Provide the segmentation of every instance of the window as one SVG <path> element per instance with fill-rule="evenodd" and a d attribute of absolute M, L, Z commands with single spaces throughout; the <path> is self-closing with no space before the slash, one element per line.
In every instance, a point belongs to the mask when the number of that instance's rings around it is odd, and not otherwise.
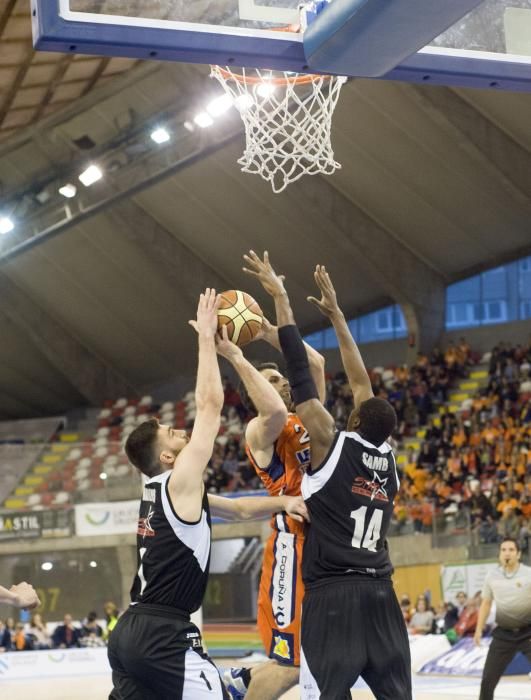
<path fill-rule="evenodd" d="M 348 321 L 350 331 L 358 343 L 378 342 L 400 338 L 406 336 L 406 321 L 398 304 L 384 308 L 372 313 Z M 339 347 L 334 328 L 329 328 L 322 331 L 306 336 L 305 341 L 316 349 L 330 349 Z"/>
<path fill-rule="evenodd" d="M 452 329 L 470 327 L 521 320 L 531 318 L 531 256 L 506 265 L 497 267 L 447 287 L 446 312 L 446 329 Z"/>

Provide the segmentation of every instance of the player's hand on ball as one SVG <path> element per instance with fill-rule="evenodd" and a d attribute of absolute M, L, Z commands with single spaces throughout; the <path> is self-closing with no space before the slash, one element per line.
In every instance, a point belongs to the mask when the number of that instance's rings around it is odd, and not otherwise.
<path fill-rule="evenodd" d="M 262 326 L 254 337 L 251 342 L 262 340 L 266 342 L 270 342 L 271 337 L 278 334 L 277 327 L 270 323 L 268 319 L 264 315 L 262 322 Z"/>
<path fill-rule="evenodd" d="M 196 331 L 200 335 L 207 335 L 213 337 L 216 335 L 218 323 L 217 311 L 220 304 L 220 297 L 213 288 L 208 288 L 200 296 L 197 311 L 197 317 L 195 321 L 192 320 L 188 322 Z"/>
<path fill-rule="evenodd" d="M 299 496 L 295 497 L 285 497 L 286 501 L 285 512 L 291 517 L 299 522 L 310 521 L 310 517 L 305 503 L 302 497 Z"/>
<path fill-rule="evenodd" d="M 227 326 L 223 325 L 218 333 L 216 337 L 216 350 L 219 355 L 231 362 L 243 356 L 241 349 L 229 339 Z"/>
<path fill-rule="evenodd" d="M 277 275 L 269 262 L 268 252 L 265 251 L 262 260 L 252 249 L 248 255 L 244 255 L 243 257 L 247 266 L 242 268 L 245 273 L 258 279 L 265 290 L 273 297 L 285 294 L 284 281 L 285 277 L 282 275 Z"/>
<path fill-rule="evenodd" d="M 314 274 L 315 281 L 321 293 L 321 298 L 319 301 L 316 297 L 310 296 L 306 299 L 318 308 L 325 316 L 330 317 L 340 311 L 337 301 L 336 293 L 329 274 L 326 270 L 325 266 L 317 265 Z"/>

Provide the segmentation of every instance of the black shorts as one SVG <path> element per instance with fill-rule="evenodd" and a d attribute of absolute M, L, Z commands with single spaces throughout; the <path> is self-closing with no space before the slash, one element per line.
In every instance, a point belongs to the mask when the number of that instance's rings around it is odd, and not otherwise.
<path fill-rule="evenodd" d="M 131 607 L 121 616 L 111 634 L 108 647 L 108 657 L 112 669 L 113 689 L 108 700 L 229 700 L 229 696 L 220 678 L 218 670 L 203 649 L 199 630 L 186 616 L 177 614 L 173 609 L 162 606 Z"/>
<path fill-rule="evenodd" d="M 378 700 L 412 700 L 410 647 L 405 622 L 390 580 L 352 576 L 347 579 L 329 580 L 306 590 L 303 604 L 302 623 L 301 675 L 300 682 L 302 700 L 346 700 L 351 698 L 350 690 L 360 675 L 365 680 Z"/>

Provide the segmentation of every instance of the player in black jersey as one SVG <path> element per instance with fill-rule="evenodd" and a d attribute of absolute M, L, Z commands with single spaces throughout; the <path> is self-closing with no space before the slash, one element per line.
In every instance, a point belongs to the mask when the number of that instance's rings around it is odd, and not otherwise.
<path fill-rule="evenodd" d="M 311 466 L 303 478 L 302 490 L 311 518 L 303 555 L 303 578 L 306 590 L 303 605 L 300 685 L 302 700 L 343 700 L 351 697 L 350 689 L 361 674 L 378 700 L 412 700 L 409 644 L 406 627 L 391 581 L 392 566 L 388 554 L 386 536 L 399 483 L 395 459 L 388 439 L 396 425 L 396 413 L 387 401 L 374 397 L 370 381 L 361 356 L 338 304 L 332 282 L 324 267 L 316 266 L 315 280 L 321 292 L 321 299 L 309 298 L 331 321 L 337 334 L 343 365 L 353 394 L 354 408 L 349 419 L 347 431 L 336 432 L 333 418 L 321 403 L 309 371 L 307 358 L 281 278 L 274 273 L 266 252 L 262 261 L 252 250 L 246 258 L 249 272 L 259 279 L 266 290 L 273 290 L 281 346 L 287 362 L 287 372 L 297 411 L 311 438 Z"/>
<path fill-rule="evenodd" d="M 131 433 L 125 447 L 129 459 L 146 476 L 140 508 L 137 535 L 138 570 L 131 590 L 131 606 L 118 621 L 110 638 L 108 653 L 113 675 L 112 700 L 229 700 L 215 665 L 204 652 L 199 630 L 190 620 L 190 614 L 200 607 L 206 587 L 209 567 L 211 534 L 210 513 L 228 519 L 242 519 L 265 516 L 275 511 L 285 511 L 300 520 L 306 511 L 302 499 L 283 497 L 242 498 L 234 500 L 205 494 L 203 474 L 212 454 L 214 442 L 219 430 L 223 393 L 216 352 L 217 309 L 220 301 L 213 290 L 208 289 L 200 298 L 196 321 L 192 322 L 198 334 L 199 356 L 196 389 L 196 417 L 190 439 L 185 432 L 158 423 L 156 419 L 147 420 Z M 262 391 L 259 377 L 253 391 Z"/>

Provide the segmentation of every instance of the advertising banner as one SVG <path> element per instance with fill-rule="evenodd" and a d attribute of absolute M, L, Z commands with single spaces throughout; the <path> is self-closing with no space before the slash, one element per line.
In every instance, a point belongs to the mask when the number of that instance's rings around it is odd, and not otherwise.
<path fill-rule="evenodd" d="M 42 524 L 39 512 L 32 513 L 24 512 L 11 512 L 10 514 L 0 515 L 0 541 L 15 539 L 37 538 L 41 536 Z"/>
<path fill-rule="evenodd" d="M 11 512 L 7 514 L 0 514 L 0 541 L 15 539 L 67 537 L 72 534 L 72 512 L 70 508 L 65 510 L 58 510 L 27 512 Z"/>
<path fill-rule="evenodd" d="M 460 591 L 464 591 L 468 597 L 474 596 L 477 592 L 482 590 L 486 576 L 498 566 L 497 562 L 490 562 L 486 563 L 453 565 L 444 566 L 442 570 L 442 587 L 444 600 L 447 602 L 455 602 L 456 594 Z"/>
<path fill-rule="evenodd" d="M 73 677 L 90 676 L 97 674 L 111 674 L 106 648 L 88 648 L 86 649 L 65 649 L 17 652 L 10 652 L 0 655 L 0 682 L 12 680 L 27 680 L 33 678 L 45 678 L 69 676 Z"/>
<path fill-rule="evenodd" d="M 96 503 L 75 505 L 75 531 L 77 536 L 87 536 L 121 534 L 136 534 L 139 514 L 139 500 L 133 500 L 109 503 Z"/>
<path fill-rule="evenodd" d="M 470 676 L 481 677 L 491 638 L 482 638 L 481 646 L 477 647 L 471 637 L 466 637 L 454 646 L 450 650 L 428 662 L 420 669 L 420 673 L 428 674 L 447 675 Z M 504 672 L 504 675 L 523 675 L 529 673 L 531 665 L 524 655 L 518 652 Z"/>

